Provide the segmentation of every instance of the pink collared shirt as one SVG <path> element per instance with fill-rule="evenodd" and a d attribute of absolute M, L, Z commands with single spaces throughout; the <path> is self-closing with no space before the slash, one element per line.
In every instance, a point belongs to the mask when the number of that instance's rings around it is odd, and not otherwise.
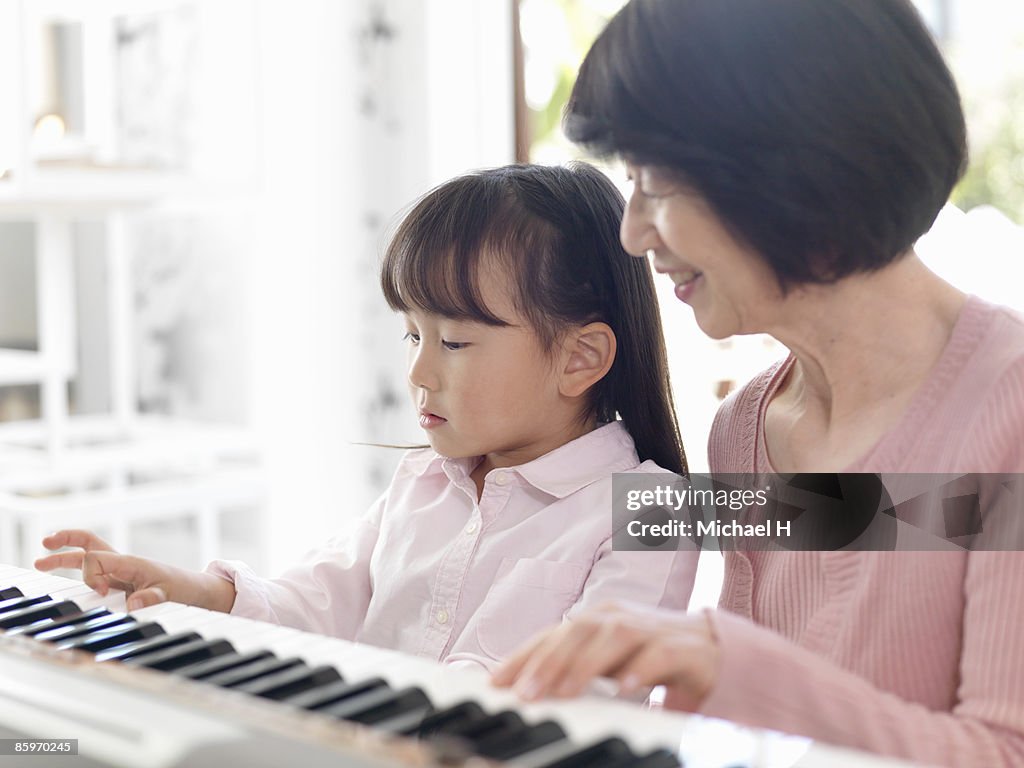
<path fill-rule="evenodd" d="M 697 552 L 612 552 L 612 472 L 664 472 L 650 460 L 640 464 L 631 438 L 620 422 L 605 425 L 527 464 L 489 471 L 480 500 L 470 473 L 479 459 L 446 459 L 427 449 L 408 452 L 402 460 L 387 491 L 362 518 L 276 579 L 262 579 L 242 563 L 215 561 L 208 570 L 235 583 L 237 596 L 231 613 L 449 662 L 472 661 L 490 669 L 540 630 L 608 599 L 685 610 L 696 573 Z"/>

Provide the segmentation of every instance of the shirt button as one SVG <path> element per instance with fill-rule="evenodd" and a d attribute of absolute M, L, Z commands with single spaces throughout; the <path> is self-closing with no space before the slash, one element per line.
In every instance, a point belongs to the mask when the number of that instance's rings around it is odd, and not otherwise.
<path fill-rule="evenodd" d="M 442 625 L 447 623 L 449 618 L 449 614 L 446 610 L 442 609 L 437 612 L 436 617 L 437 622 Z"/>
<path fill-rule="evenodd" d="M 476 521 L 472 521 L 466 526 L 465 530 L 467 534 L 472 534 L 476 532 L 478 528 L 478 525 Z"/>
<path fill-rule="evenodd" d="M 502 472 L 495 475 L 494 479 L 494 483 L 499 486 L 503 486 L 507 485 L 510 481 L 507 473 Z"/>

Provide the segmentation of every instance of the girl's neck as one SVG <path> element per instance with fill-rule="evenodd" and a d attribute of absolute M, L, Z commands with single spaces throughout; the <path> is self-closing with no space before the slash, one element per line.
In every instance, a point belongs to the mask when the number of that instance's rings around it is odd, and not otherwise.
<path fill-rule="evenodd" d="M 780 393 L 798 401 L 802 408 L 817 411 L 825 425 L 857 416 L 862 410 L 901 392 L 912 392 L 924 381 L 948 342 L 967 296 L 935 275 L 912 253 L 878 272 L 851 276 L 834 285 L 802 287 L 792 292 L 776 326 L 768 331 L 791 350 L 797 360 Z"/>
<path fill-rule="evenodd" d="M 470 474 L 476 486 L 478 502 L 482 494 L 486 476 L 492 470 L 506 467 L 519 466 L 541 457 L 594 430 L 597 426 L 596 417 L 576 418 L 562 429 L 557 430 L 520 450 L 486 453 Z"/>

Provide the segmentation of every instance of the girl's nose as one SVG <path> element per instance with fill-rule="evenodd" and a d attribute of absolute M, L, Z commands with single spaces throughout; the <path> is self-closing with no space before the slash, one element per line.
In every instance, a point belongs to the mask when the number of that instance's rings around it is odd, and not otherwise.
<path fill-rule="evenodd" d="M 408 380 L 412 387 L 429 391 L 437 390 L 437 377 L 430 364 L 429 355 L 420 347 L 411 352 L 408 371 Z"/>

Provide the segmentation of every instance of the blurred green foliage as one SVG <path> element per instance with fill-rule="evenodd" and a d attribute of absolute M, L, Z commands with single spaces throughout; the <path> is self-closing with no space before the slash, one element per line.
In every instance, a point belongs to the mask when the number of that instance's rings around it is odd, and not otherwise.
<path fill-rule="evenodd" d="M 998 209 L 1017 223 L 1024 225 L 1024 75 L 1008 83 L 994 125 L 980 138 L 972 137 L 970 165 L 964 178 L 954 190 L 952 201 L 964 211 L 982 205 L 989 205 Z"/>
<path fill-rule="evenodd" d="M 567 153 L 576 154 L 576 150 L 565 140 L 561 130 L 562 112 L 568 100 L 580 65 L 586 53 L 613 13 L 625 1 L 605 0 L 543 0 L 546 5 L 554 6 L 563 17 L 570 36 L 568 49 L 559 51 L 556 74 L 556 84 L 548 103 L 541 109 L 529 108 L 531 154 L 538 148 L 545 145 L 563 146 Z M 531 0 L 523 0 L 525 4 Z"/>

